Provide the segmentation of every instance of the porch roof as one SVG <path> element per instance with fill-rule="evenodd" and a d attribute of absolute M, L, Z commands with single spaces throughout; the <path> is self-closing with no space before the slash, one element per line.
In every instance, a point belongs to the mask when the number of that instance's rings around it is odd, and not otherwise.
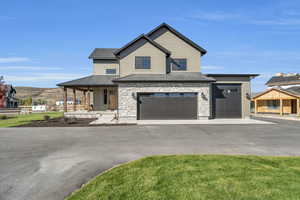
<path fill-rule="evenodd" d="M 116 86 L 116 85 L 112 80 L 118 77 L 115 75 L 92 75 L 90 76 L 89 76 L 73 80 L 57 84 L 57 86 L 70 87 L 84 87 L 101 86 Z"/>

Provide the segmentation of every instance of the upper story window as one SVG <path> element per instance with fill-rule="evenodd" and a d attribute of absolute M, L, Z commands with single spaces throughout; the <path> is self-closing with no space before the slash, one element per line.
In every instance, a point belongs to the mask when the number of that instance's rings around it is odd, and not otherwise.
<path fill-rule="evenodd" d="M 106 69 L 106 74 L 116 74 L 116 69 Z"/>
<path fill-rule="evenodd" d="M 185 58 L 179 58 L 181 59 L 175 58 L 177 59 L 173 59 L 172 64 L 172 70 L 175 71 L 186 71 L 187 69 L 187 59 Z"/>
<path fill-rule="evenodd" d="M 136 56 L 135 59 L 135 69 L 150 69 L 151 67 L 151 57 L 149 56 Z"/>

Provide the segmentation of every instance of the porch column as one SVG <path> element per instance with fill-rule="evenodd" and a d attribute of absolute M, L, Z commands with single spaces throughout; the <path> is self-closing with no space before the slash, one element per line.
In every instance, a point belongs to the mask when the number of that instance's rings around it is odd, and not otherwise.
<path fill-rule="evenodd" d="M 73 111 L 76 111 L 76 90 L 77 89 L 73 88 Z"/>
<path fill-rule="evenodd" d="M 86 91 L 84 89 L 83 94 L 83 108 L 86 109 Z"/>
<path fill-rule="evenodd" d="M 64 105 L 63 103 L 64 108 L 64 112 L 67 112 L 67 88 L 64 87 L 63 89 L 64 91 Z"/>
<path fill-rule="evenodd" d="M 283 113 L 283 99 L 280 99 L 280 114 L 282 117 Z"/>
<path fill-rule="evenodd" d="M 255 98 L 254 104 L 255 110 L 255 114 L 257 114 L 258 110 L 257 100 Z"/>
<path fill-rule="evenodd" d="M 297 99 L 297 116 L 300 116 L 300 99 Z"/>
<path fill-rule="evenodd" d="M 87 95 L 87 110 L 90 111 L 90 91 L 88 88 Z"/>

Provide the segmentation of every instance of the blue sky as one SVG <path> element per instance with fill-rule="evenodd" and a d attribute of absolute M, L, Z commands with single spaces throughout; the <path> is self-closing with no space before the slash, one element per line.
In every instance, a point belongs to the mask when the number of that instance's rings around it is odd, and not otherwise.
<path fill-rule="evenodd" d="M 54 87 L 57 83 L 91 74 L 92 70 L 91 61 L 87 58 L 94 47 L 120 47 L 142 33 L 146 33 L 164 21 L 206 49 L 208 53 L 202 57 L 202 72 L 207 73 L 258 73 L 262 75 L 252 82 L 253 91 L 260 91 L 265 88 L 264 83 L 276 72 L 300 72 L 300 0 L 253 0 L 249 1 L 233 0 L 191 0 L 181 1 L 155 0 L 147 2 L 142 1 L 60 0 L 28 0 L 24 1 L 12 0 L 2 0 L 0 8 L 0 75 L 4 75 L 6 82 L 18 86 Z"/>

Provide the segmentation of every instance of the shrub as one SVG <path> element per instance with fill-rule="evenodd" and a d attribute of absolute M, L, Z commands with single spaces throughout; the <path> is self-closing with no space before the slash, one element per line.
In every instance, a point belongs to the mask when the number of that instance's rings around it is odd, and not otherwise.
<path fill-rule="evenodd" d="M 44 115 L 44 119 L 45 121 L 49 121 L 50 120 L 50 116 L 48 115 Z"/>
<path fill-rule="evenodd" d="M 3 120 L 8 119 L 8 116 L 4 115 L 0 115 L 0 120 Z"/>

